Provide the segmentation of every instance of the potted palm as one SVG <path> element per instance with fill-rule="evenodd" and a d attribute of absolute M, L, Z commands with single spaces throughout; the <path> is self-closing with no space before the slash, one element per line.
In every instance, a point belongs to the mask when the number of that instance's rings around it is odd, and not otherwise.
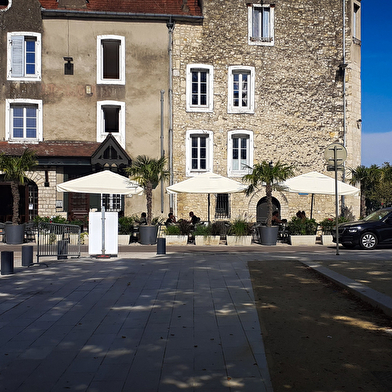
<path fill-rule="evenodd" d="M 278 226 L 272 226 L 272 215 L 273 211 L 272 196 L 272 191 L 278 184 L 278 182 L 283 182 L 294 175 L 294 166 L 285 164 L 279 161 L 274 165 L 270 162 L 264 161 L 254 165 L 251 172 L 243 177 L 244 181 L 249 183 L 248 187 L 245 191 L 246 195 L 249 196 L 260 189 L 260 186 L 265 185 L 265 189 L 267 202 L 267 219 L 266 226 L 261 226 L 261 244 L 266 245 L 276 245 L 278 230 Z"/>
<path fill-rule="evenodd" d="M 143 155 L 139 155 L 136 159 L 132 161 L 132 165 L 125 170 L 131 177 L 134 180 L 143 188 L 146 196 L 147 218 L 147 225 L 139 225 L 140 244 L 155 244 L 157 236 L 157 226 L 152 224 L 152 192 L 156 187 L 160 181 L 168 178 L 170 172 L 165 169 L 166 162 L 166 158 L 162 157 L 159 159 L 153 159 Z"/>
<path fill-rule="evenodd" d="M 19 189 L 19 185 L 24 185 L 25 182 L 26 172 L 31 171 L 33 167 L 37 165 L 37 162 L 34 151 L 27 148 L 23 152 L 21 156 L 14 156 L 2 154 L 0 156 L 0 171 L 3 171 L 5 181 L 10 181 L 11 185 L 11 190 L 13 201 L 12 225 L 6 225 L 6 240 L 8 244 L 19 244 L 23 243 L 24 235 L 24 225 L 20 225 L 19 208 L 20 196 Z"/>

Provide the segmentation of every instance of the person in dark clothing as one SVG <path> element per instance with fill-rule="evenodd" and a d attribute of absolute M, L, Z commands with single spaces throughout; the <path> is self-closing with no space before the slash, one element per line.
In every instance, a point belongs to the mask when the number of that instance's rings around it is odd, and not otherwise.
<path fill-rule="evenodd" d="M 190 212 L 189 213 L 190 219 L 191 217 L 190 223 L 194 225 L 199 222 L 200 222 L 200 218 L 198 218 L 192 211 Z"/>

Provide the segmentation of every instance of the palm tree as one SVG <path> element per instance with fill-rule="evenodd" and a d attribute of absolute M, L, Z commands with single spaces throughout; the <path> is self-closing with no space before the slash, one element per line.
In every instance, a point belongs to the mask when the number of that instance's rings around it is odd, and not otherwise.
<path fill-rule="evenodd" d="M 3 152 L 0 156 L 0 169 L 4 174 L 4 179 L 11 182 L 11 191 L 13 199 L 13 209 L 12 224 L 19 224 L 19 203 L 20 199 L 19 186 L 24 184 L 26 172 L 31 171 L 33 167 L 37 165 L 37 161 L 33 150 L 26 148 L 21 156 L 17 156 L 5 155 Z"/>
<path fill-rule="evenodd" d="M 143 155 L 139 155 L 129 168 L 125 170 L 131 177 L 134 180 L 145 190 L 147 205 L 147 225 L 151 225 L 152 217 L 152 190 L 157 186 L 160 181 L 169 178 L 169 171 L 164 169 L 167 161 L 165 157 L 161 157 L 160 159 L 153 159 Z"/>
<path fill-rule="evenodd" d="M 272 224 L 272 212 L 273 207 L 272 202 L 272 192 L 275 186 L 274 183 L 281 182 L 286 180 L 294 175 L 294 166 L 284 164 L 279 161 L 274 165 L 270 162 L 264 161 L 254 165 L 253 168 L 248 168 L 253 169 L 251 173 L 244 176 L 243 181 L 250 183 L 245 192 L 247 196 L 258 190 L 260 186 L 265 185 L 267 204 L 267 210 L 268 212 L 266 225 L 271 228 Z"/>
<path fill-rule="evenodd" d="M 366 216 L 366 199 L 370 194 L 381 178 L 381 170 L 378 166 L 374 164 L 369 167 L 365 167 L 363 164 L 354 169 L 350 169 L 352 176 L 350 180 L 350 184 L 353 185 L 360 183 L 361 198 L 360 207 L 360 216 L 362 217 Z"/>

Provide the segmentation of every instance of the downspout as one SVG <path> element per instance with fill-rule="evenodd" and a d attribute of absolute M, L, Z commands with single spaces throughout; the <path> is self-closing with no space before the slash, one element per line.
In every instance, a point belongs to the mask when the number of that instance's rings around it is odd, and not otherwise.
<path fill-rule="evenodd" d="M 346 16 L 346 0 L 342 0 L 343 29 L 342 36 L 343 42 L 342 46 L 343 56 L 342 60 L 343 62 L 343 66 L 342 70 L 343 74 L 343 145 L 346 149 L 347 145 L 346 124 L 346 24 L 345 20 Z M 341 210 L 343 213 L 345 206 L 345 198 L 343 195 L 341 198 Z M 345 162 L 343 162 L 343 168 L 342 181 L 345 182 L 345 171 L 346 169 Z"/>
<path fill-rule="evenodd" d="M 160 93 L 161 111 L 161 133 L 160 137 L 161 149 L 161 158 L 163 158 L 165 154 L 164 147 L 164 95 L 165 91 L 161 89 Z M 161 213 L 165 212 L 164 211 L 164 179 L 161 179 Z"/>
<path fill-rule="evenodd" d="M 168 129 L 169 137 L 169 171 L 170 175 L 169 180 L 169 185 L 172 185 L 174 181 L 173 164 L 173 34 L 175 23 L 170 16 L 169 22 L 167 24 L 169 39 L 168 45 L 169 63 L 169 118 L 169 131 Z M 173 208 L 174 200 L 173 194 L 169 194 L 169 202 L 170 212 L 173 212 Z"/>

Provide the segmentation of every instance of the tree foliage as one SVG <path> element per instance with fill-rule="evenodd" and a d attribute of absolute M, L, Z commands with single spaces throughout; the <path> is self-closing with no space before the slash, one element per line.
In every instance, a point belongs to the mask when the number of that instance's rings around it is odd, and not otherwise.
<path fill-rule="evenodd" d="M 5 181 L 10 181 L 11 185 L 11 191 L 13 199 L 13 209 L 12 224 L 19 224 L 19 202 L 20 200 L 19 185 L 24 185 L 27 172 L 32 170 L 32 168 L 38 164 L 33 150 L 26 148 L 21 156 L 17 156 L 5 155 L 3 152 L 0 156 L 0 170 L 3 172 Z"/>
<path fill-rule="evenodd" d="M 162 157 L 158 159 L 153 159 L 143 155 L 139 155 L 132 163 L 132 165 L 125 170 L 131 177 L 134 180 L 144 189 L 147 203 L 147 224 L 150 225 L 152 220 L 152 192 L 161 180 L 166 180 L 169 176 L 169 171 L 165 169 L 167 161 L 165 157 Z"/>
<path fill-rule="evenodd" d="M 278 182 L 283 182 L 294 175 L 294 166 L 285 164 L 279 161 L 273 164 L 264 160 L 260 163 L 254 165 L 251 173 L 244 176 L 243 180 L 249 183 L 249 185 L 245 192 L 247 196 L 251 195 L 254 192 L 260 190 L 261 186 L 265 185 L 265 190 L 266 194 L 268 215 L 267 218 L 267 226 L 271 228 L 272 222 L 272 191 Z"/>
<path fill-rule="evenodd" d="M 361 207 L 360 214 L 362 218 L 371 212 L 380 208 L 390 206 L 392 205 L 392 168 L 388 162 L 385 162 L 382 166 L 372 165 L 369 168 L 362 165 L 354 169 L 351 169 L 352 177 L 350 181 L 350 185 L 355 185 L 360 184 L 361 196 Z"/>

